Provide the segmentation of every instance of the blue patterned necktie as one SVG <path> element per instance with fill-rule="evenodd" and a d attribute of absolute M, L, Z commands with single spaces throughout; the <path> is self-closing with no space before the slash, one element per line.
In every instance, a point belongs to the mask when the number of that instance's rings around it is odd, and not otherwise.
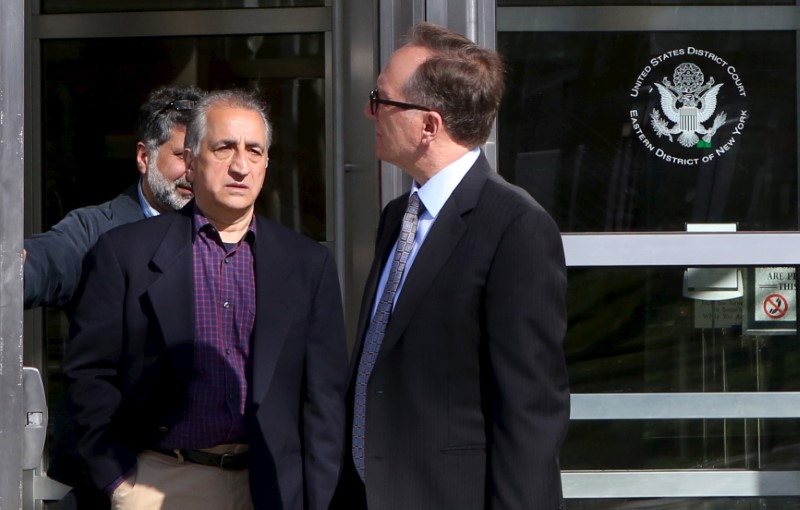
<path fill-rule="evenodd" d="M 354 411 L 352 435 L 352 455 L 355 466 L 362 480 L 365 480 L 365 463 L 364 458 L 366 407 L 367 384 L 379 352 L 387 325 L 392 312 L 394 299 L 415 240 L 420 209 L 419 196 L 415 193 L 410 196 L 407 208 L 402 220 L 401 230 L 387 282 L 365 337 L 364 345 L 358 368 L 354 399 Z"/>

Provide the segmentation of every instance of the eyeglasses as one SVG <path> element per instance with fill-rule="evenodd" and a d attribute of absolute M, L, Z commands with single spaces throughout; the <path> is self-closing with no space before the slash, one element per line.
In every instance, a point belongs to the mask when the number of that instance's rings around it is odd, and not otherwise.
<path fill-rule="evenodd" d="M 162 115 L 169 110 L 173 110 L 179 112 L 184 112 L 193 110 L 197 102 L 196 100 L 183 99 L 179 100 L 175 100 L 168 103 L 151 116 L 147 122 L 145 127 L 140 127 L 143 138 L 150 138 L 150 134 L 148 134 L 159 121 Z M 173 123 L 177 119 L 172 119 Z"/>
<path fill-rule="evenodd" d="M 196 101 L 184 99 L 185 100 L 178 100 L 172 101 L 159 110 L 155 116 L 156 117 L 162 114 L 170 109 L 181 112 L 182 111 L 188 111 L 193 109 L 196 103 Z"/>
<path fill-rule="evenodd" d="M 426 111 L 432 111 L 430 108 L 423 106 L 410 103 L 381 99 L 378 94 L 378 89 L 376 88 L 371 91 L 369 96 L 370 106 L 370 110 L 373 115 L 376 114 L 379 104 L 391 105 L 403 109 L 412 109 Z"/>

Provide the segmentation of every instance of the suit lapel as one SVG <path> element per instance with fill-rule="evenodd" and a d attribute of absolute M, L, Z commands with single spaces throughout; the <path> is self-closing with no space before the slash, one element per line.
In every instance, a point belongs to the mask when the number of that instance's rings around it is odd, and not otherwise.
<path fill-rule="evenodd" d="M 182 212 L 171 216 L 172 220 L 166 231 L 162 241 L 158 246 L 152 258 L 152 265 L 158 274 L 147 290 L 147 296 L 153 307 L 153 312 L 158 322 L 176 370 L 183 380 L 188 380 L 193 370 L 194 317 L 192 259 L 192 221 L 190 207 L 188 216 Z"/>
<path fill-rule="evenodd" d="M 252 349 L 253 365 L 252 383 L 253 387 L 253 402 L 260 403 L 265 396 L 274 372 L 291 320 L 291 312 L 287 304 L 292 292 L 289 278 L 295 267 L 292 259 L 275 236 L 274 227 L 267 220 L 257 217 L 257 226 L 255 246 L 255 268 L 257 308 Z"/>
<path fill-rule="evenodd" d="M 442 267 L 450 257 L 467 228 L 465 217 L 476 205 L 483 187 L 491 170 L 482 153 L 478 160 L 467 173 L 446 202 L 430 230 L 413 263 L 405 280 L 384 336 L 381 353 L 388 352 L 399 339 L 411 320 L 417 307 Z"/>

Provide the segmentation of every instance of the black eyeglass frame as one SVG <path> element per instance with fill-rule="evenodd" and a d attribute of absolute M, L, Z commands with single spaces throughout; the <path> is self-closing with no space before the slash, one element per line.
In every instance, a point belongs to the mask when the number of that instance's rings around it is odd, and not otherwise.
<path fill-rule="evenodd" d="M 377 112 L 379 104 L 391 105 L 403 109 L 411 109 L 425 111 L 433 111 L 432 109 L 424 106 L 411 103 L 382 99 L 378 95 L 378 88 L 374 88 L 369 94 L 370 108 L 371 114 L 375 115 Z"/>

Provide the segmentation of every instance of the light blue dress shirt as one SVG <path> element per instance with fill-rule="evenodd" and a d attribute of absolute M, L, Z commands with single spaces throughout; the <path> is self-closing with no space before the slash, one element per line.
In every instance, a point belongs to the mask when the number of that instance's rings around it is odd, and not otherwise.
<path fill-rule="evenodd" d="M 138 195 L 139 203 L 141 207 L 144 214 L 145 218 L 149 218 L 154 216 L 158 216 L 160 213 L 150 205 L 143 193 L 142 188 L 142 179 L 140 178 L 138 185 Z"/>
<path fill-rule="evenodd" d="M 410 271 L 419 250 L 442 208 L 460 182 L 476 161 L 480 154 L 480 148 L 474 148 L 458 159 L 438 172 L 421 187 L 415 181 L 411 188 L 411 194 L 418 193 L 419 197 L 424 209 L 419 218 L 415 241 L 396 293 L 393 308 L 401 292 L 406 278 Z M 382 295 L 388 279 L 394 253 L 397 247 L 397 240 L 395 242 L 386 263 L 383 268 L 377 289 L 376 296 Z M 379 299 L 374 299 L 372 315 L 375 313 Z"/>

